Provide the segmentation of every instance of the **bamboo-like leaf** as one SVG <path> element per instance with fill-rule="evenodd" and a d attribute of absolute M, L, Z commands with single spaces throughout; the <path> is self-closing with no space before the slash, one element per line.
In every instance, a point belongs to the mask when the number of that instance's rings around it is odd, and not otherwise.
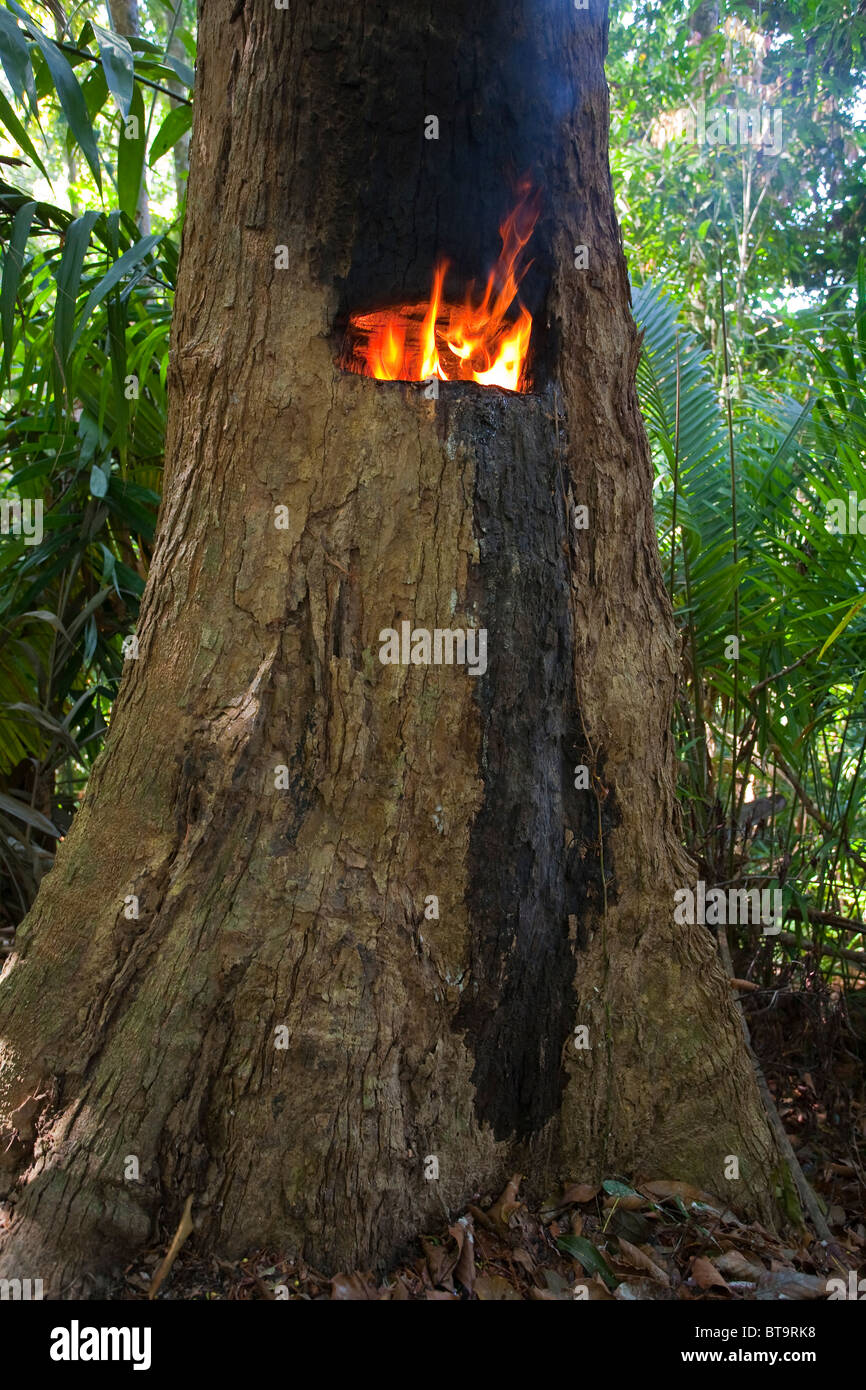
<path fill-rule="evenodd" d="M 843 631 L 863 607 L 866 602 L 866 593 L 863 593 L 855 602 L 824 643 L 818 655 L 819 660 L 823 657 L 827 650 L 832 646 Z"/>
<path fill-rule="evenodd" d="M 117 175 L 118 200 L 121 211 L 134 221 L 136 214 L 143 173 L 146 144 L 146 124 L 141 87 L 135 86 L 128 119 L 121 121 L 118 142 Z"/>
<path fill-rule="evenodd" d="M 169 111 L 152 142 L 148 156 L 148 166 L 152 168 L 158 160 L 172 148 L 191 126 L 193 109 L 191 105 L 180 105 Z"/>
<path fill-rule="evenodd" d="M 54 319 L 54 339 L 55 369 L 60 379 L 57 391 L 57 410 L 64 391 L 68 394 L 71 385 L 66 378 L 66 371 L 73 331 L 75 311 L 83 263 L 93 227 L 100 214 L 91 210 L 83 214 L 73 222 L 67 230 L 64 249 L 57 275 L 57 296 Z"/>
<path fill-rule="evenodd" d="M 26 39 L 12 15 L 0 8 L 0 61 L 10 85 L 17 99 L 23 102 L 25 94 L 29 97 L 31 106 L 35 108 L 36 96 L 30 55 Z"/>
<path fill-rule="evenodd" d="M 0 324 L 2 324 L 3 354 L 2 381 L 7 379 L 12 355 L 15 307 L 22 272 L 24 252 L 32 225 L 35 202 L 27 202 L 18 210 L 13 221 L 12 232 L 3 264 L 2 285 L 0 289 Z"/>
<path fill-rule="evenodd" d="M 114 97 L 124 119 L 129 115 L 134 89 L 134 60 L 132 51 L 126 38 L 102 27 L 91 21 L 91 25 L 99 47 L 100 59 L 109 89 Z"/>
<path fill-rule="evenodd" d="M 26 804 L 0 791 L 0 810 L 20 820 L 31 827 L 56 838 L 60 838 L 60 832 L 47 817 Z"/>
<path fill-rule="evenodd" d="M 159 244 L 161 237 L 157 234 L 150 234 L 136 242 L 117 259 L 90 293 L 80 313 L 77 326 L 70 342 L 69 351 L 74 351 L 91 314 L 108 293 Z"/>
<path fill-rule="evenodd" d="M 100 160 L 96 139 L 89 118 L 85 101 L 74 72 L 62 51 L 38 26 L 15 0 L 7 0 L 10 9 L 22 19 L 40 50 L 50 73 L 63 111 L 69 126 L 85 157 L 100 191 L 102 187 Z"/>
<path fill-rule="evenodd" d="M 40 157 L 27 132 L 4 94 L 0 88 L 0 119 L 12 137 L 17 143 L 31 158 L 50 184 L 50 177 Z"/>

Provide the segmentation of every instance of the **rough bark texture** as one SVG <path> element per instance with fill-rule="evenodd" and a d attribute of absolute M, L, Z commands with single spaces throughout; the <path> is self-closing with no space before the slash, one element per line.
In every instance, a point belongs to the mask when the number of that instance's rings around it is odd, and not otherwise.
<path fill-rule="evenodd" d="M 165 499 L 140 626 L 140 659 L 129 662 L 106 751 L 0 983 L 0 1158 L 14 1207 L 0 1246 L 0 1275 L 42 1276 L 52 1297 L 79 1289 L 174 1223 L 191 1192 L 199 1240 L 231 1254 L 269 1243 L 331 1268 L 387 1259 L 416 1230 L 517 1167 L 538 1187 L 619 1172 L 690 1179 L 771 1220 L 774 1149 L 709 931 L 672 925 L 673 888 L 695 882 L 677 844 L 670 716 L 677 656 L 651 516 L 651 470 L 634 390 L 637 346 L 608 173 L 603 13 L 576 11 L 570 1 L 361 3 L 297 0 L 284 12 L 259 1 L 203 0 L 189 204 L 174 333 Z M 435 253 L 449 250 L 466 275 L 485 270 L 508 199 L 508 155 L 519 172 L 532 164 L 545 194 L 534 271 L 536 392 L 518 397 L 469 385 L 443 385 L 437 402 L 414 386 L 341 374 L 334 328 L 344 312 L 426 290 Z M 476 679 L 457 666 L 382 666 L 377 635 L 405 619 L 420 627 L 488 627 L 489 672 Z M 571 504 L 590 506 L 589 531 L 570 527 Z M 424 117 L 439 114 L 441 140 L 424 144 Z M 593 789 L 575 790 L 573 768 L 591 766 Z M 140 920 L 123 918 L 124 895 L 140 896 Z M 590 270 L 574 270 L 575 244 L 590 246 Z M 139 1157 L 141 1181 L 124 1179 L 125 1156 Z M 439 1181 L 424 1180 L 424 1156 L 438 1156 Z M 589 1025 L 590 1049 L 572 1046 L 576 1025 Z M 423 919 L 428 894 L 439 896 L 440 920 Z M 723 1178 L 730 1154 L 740 1157 L 740 1181 Z M 275 270 L 276 246 L 288 246 L 290 270 Z M 275 789 L 277 765 L 290 768 L 290 790 Z M 289 530 L 274 528 L 277 505 L 289 507 Z"/>

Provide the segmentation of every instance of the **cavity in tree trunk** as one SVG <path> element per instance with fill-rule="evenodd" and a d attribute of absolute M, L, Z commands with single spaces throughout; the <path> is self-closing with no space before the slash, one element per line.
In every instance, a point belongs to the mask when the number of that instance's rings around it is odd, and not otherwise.
<path fill-rule="evenodd" d="M 651 514 L 651 467 L 633 385 L 638 349 L 607 161 L 606 16 L 599 5 L 404 0 L 359 9 L 331 0 L 299 0 L 290 8 L 207 0 L 202 9 L 189 201 L 174 326 L 164 502 L 138 637 L 88 796 L 21 932 L 1 982 L 0 1157 L 13 1218 L 0 1244 L 0 1274 L 38 1273 L 57 1297 L 102 1277 L 176 1223 L 190 1193 L 199 1244 L 233 1255 L 264 1245 L 300 1252 L 324 1270 L 386 1261 L 417 1231 L 518 1169 L 536 1192 L 616 1173 L 691 1180 L 770 1220 L 776 1153 L 709 931 L 673 924 L 673 892 L 697 876 L 677 844 L 670 718 L 678 656 Z M 531 170 L 544 202 L 522 295 L 534 315 L 531 393 L 441 382 L 437 401 L 421 386 L 340 372 L 340 329 L 348 313 L 426 296 L 437 254 L 451 256 L 450 295 L 494 261 L 513 174 Z M 487 670 L 380 662 L 380 632 L 412 628 L 487 629 Z"/>

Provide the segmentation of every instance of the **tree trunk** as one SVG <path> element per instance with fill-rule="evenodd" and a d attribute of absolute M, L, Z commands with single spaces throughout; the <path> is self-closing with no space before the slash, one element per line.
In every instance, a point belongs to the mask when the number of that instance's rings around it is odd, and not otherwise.
<path fill-rule="evenodd" d="M 519 1168 L 542 1193 L 560 1181 L 628 1174 L 689 1179 L 772 1221 L 775 1150 L 709 930 L 673 925 L 673 891 L 696 877 L 677 844 L 670 718 L 678 656 L 651 512 L 651 467 L 633 385 L 638 351 L 607 163 L 606 15 L 552 0 L 541 19 L 527 1 L 412 0 L 358 7 L 298 0 L 290 8 L 203 0 L 188 212 L 174 326 L 164 502 L 138 640 L 85 801 L 17 941 L 0 984 L 0 1152 L 13 1219 L 0 1244 L 0 1274 L 39 1275 L 55 1298 L 102 1279 L 142 1243 L 171 1230 L 191 1193 L 199 1243 L 230 1255 L 271 1244 L 330 1270 L 388 1260 L 413 1233 Z M 493 259 L 511 156 L 517 171 L 533 166 L 545 200 L 525 293 L 535 306 L 532 394 L 444 382 L 435 401 L 420 386 L 341 373 L 334 327 L 349 311 L 426 293 L 436 252 L 450 251 L 464 279 Z M 379 633 L 402 625 L 487 629 L 489 668 L 381 664 Z M 571 526 L 573 505 L 589 507 L 589 530 Z M 423 137 L 428 114 L 440 117 L 439 141 Z M 575 270 L 575 245 L 589 246 L 589 269 Z M 576 789 L 575 766 L 590 768 L 590 789 Z"/>

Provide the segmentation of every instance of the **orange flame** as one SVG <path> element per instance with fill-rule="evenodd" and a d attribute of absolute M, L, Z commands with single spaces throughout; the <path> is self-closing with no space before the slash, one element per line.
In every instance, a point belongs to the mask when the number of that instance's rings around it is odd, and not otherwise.
<path fill-rule="evenodd" d="M 443 285 L 448 263 L 440 259 L 435 269 L 429 302 L 350 316 L 342 365 L 348 370 L 384 380 L 426 381 L 430 379 L 474 381 L 482 385 L 495 385 L 514 391 L 527 390 L 526 366 L 533 319 L 517 297 L 519 286 L 531 263 L 522 264 L 523 252 L 533 232 L 539 211 L 539 197 L 526 179 L 520 186 L 520 201 L 499 228 L 503 246 L 480 303 L 473 303 L 474 285 L 469 285 L 465 305 L 459 306 L 443 301 Z M 516 300 L 516 319 L 506 317 Z"/>

